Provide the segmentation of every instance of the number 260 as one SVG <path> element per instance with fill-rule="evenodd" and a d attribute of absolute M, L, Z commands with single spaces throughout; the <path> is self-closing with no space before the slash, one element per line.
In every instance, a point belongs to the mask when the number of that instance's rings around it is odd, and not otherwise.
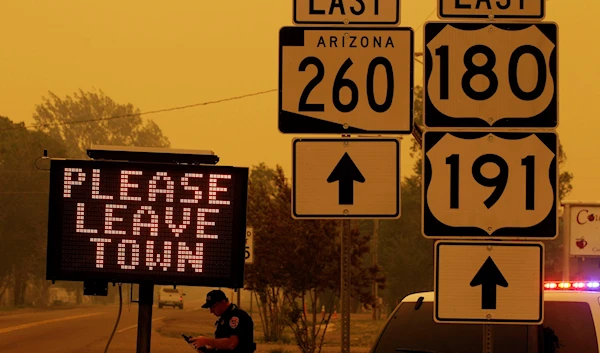
<path fill-rule="evenodd" d="M 366 91 L 369 105 L 373 111 L 380 113 L 387 111 L 392 105 L 394 93 L 394 78 L 392 65 L 389 60 L 383 57 L 376 57 L 369 64 L 366 77 Z M 332 89 L 332 97 L 335 108 L 339 111 L 344 113 L 348 113 L 354 110 L 358 104 L 359 98 L 359 92 L 357 84 L 350 79 L 344 77 L 345 74 L 354 63 L 349 57 L 339 69 L 334 81 Z M 309 65 L 315 66 L 317 70 L 316 76 L 312 78 L 306 86 L 301 95 L 299 105 L 299 112 L 306 111 L 321 112 L 325 111 L 324 104 L 320 103 L 307 103 L 308 98 L 312 91 L 323 79 L 325 75 L 325 68 L 322 62 L 317 58 L 312 56 L 304 58 L 299 66 L 299 71 L 305 71 Z M 387 87 L 385 101 L 381 104 L 377 103 L 374 96 L 374 83 L 375 69 L 380 65 L 385 69 L 387 80 Z M 349 103 L 345 104 L 341 103 L 340 92 L 345 87 L 351 91 L 351 99 Z"/>
<path fill-rule="evenodd" d="M 477 158 L 472 165 L 472 175 L 476 182 L 483 186 L 496 188 L 484 202 L 485 206 L 489 209 L 497 202 L 502 195 L 508 182 L 509 168 L 505 160 L 500 156 L 493 154 L 486 154 Z M 534 195 L 535 187 L 535 156 L 529 155 L 521 160 L 521 165 L 526 168 L 525 187 L 525 204 L 526 210 L 535 210 L 535 199 Z M 446 164 L 450 165 L 450 209 L 459 209 L 459 155 L 453 154 L 446 158 Z M 499 171 L 498 175 L 492 178 L 485 177 L 481 172 L 482 166 L 488 163 L 492 163 L 499 167 Z"/>

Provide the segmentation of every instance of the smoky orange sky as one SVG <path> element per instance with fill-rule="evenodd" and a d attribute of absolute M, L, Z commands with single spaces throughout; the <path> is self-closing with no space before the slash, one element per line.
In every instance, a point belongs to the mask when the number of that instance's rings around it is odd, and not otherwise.
<path fill-rule="evenodd" d="M 111 0 L 93 1 L 67 0 L 3 1 L 0 7 L 0 114 L 16 122 L 31 124 L 34 108 L 50 90 L 61 97 L 79 90 L 101 89 L 118 103 L 131 103 L 143 111 L 149 111 L 215 100 L 277 88 L 278 62 L 278 32 L 281 26 L 292 25 L 292 0 L 172 1 Z M 599 168 L 593 166 L 599 161 L 598 138 L 600 123 L 596 109 L 599 96 L 600 54 L 596 39 L 600 31 L 600 2 L 593 0 L 548 0 L 546 20 L 559 24 L 559 86 L 560 126 L 558 131 L 568 157 L 567 169 L 574 173 L 574 189 L 568 199 L 600 200 Z M 282 164 L 289 178 L 291 171 L 291 142 L 295 135 L 279 133 L 277 126 L 277 92 L 272 92 L 239 100 L 149 115 L 170 139 L 173 148 L 214 150 L 221 158 L 220 165 L 251 166 L 263 162 L 271 166 Z M 422 27 L 424 20 L 436 21 L 437 0 L 401 0 L 401 25 L 415 28 L 415 52 L 423 48 Z M 413 162 L 408 154 L 412 138 L 408 136 L 402 141 L 402 175 L 411 175 Z M 415 84 L 421 85 L 423 80 L 420 64 L 416 63 Z"/>

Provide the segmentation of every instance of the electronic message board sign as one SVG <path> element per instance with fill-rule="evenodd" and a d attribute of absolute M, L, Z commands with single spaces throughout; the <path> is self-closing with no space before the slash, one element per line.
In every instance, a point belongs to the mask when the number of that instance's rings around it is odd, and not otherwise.
<path fill-rule="evenodd" d="M 110 282 L 167 284 L 238 288 L 243 286 L 245 251 L 248 168 L 219 166 L 121 162 L 86 160 L 51 160 L 48 238 L 47 280 L 105 280 Z"/>

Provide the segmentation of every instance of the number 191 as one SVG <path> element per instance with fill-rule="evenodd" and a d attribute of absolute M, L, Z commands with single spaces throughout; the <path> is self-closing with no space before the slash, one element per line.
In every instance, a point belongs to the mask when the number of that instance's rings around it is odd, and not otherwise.
<path fill-rule="evenodd" d="M 490 187 L 494 187 L 494 190 L 491 194 L 484 202 L 485 206 L 489 209 L 497 202 L 504 192 L 508 180 L 509 168 L 505 160 L 500 156 L 493 154 L 485 154 L 476 159 L 472 166 L 472 176 L 477 183 L 483 186 Z M 534 192 L 535 184 L 535 156 L 529 155 L 521 160 L 521 165 L 526 168 L 525 187 L 525 206 L 526 210 L 534 210 L 535 202 Z M 459 209 L 459 155 L 454 154 L 446 158 L 446 164 L 450 165 L 450 209 Z M 492 178 L 485 177 L 481 172 L 482 166 L 488 163 L 492 163 L 499 167 L 499 174 Z"/>

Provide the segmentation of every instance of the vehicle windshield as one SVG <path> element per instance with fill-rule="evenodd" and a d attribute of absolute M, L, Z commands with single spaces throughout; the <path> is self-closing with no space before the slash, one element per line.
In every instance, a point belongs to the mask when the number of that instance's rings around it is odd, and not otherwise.
<path fill-rule="evenodd" d="M 544 321 L 541 333 L 538 325 L 492 325 L 493 353 L 598 353 L 598 345 L 591 310 L 587 303 L 577 302 L 557 302 L 547 301 L 545 305 Z M 440 324 L 433 322 L 433 303 L 425 302 L 416 310 L 415 303 L 402 303 L 374 347 L 373 353 L 412 352 L 478 353 L 483 352 L 483 325 L 469 324 L 454 324 L 448 323 Z"/>

